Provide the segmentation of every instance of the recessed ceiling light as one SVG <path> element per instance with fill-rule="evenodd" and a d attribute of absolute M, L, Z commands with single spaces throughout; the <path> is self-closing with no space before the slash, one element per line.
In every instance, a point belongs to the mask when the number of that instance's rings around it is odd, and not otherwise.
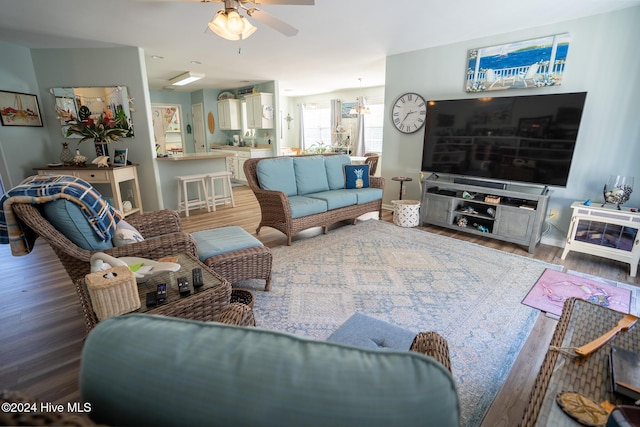
<path fill-rule="evenodd" d="M 189 62 L 192 64 L 197 65 L 201 65 L 201 62 L 196 60 L 193 60 Z"/>
<path fill-rule="evenodd" d="M 157 55 L 152 55 L 151 58 L 156 60 L 160 60 L 165 58 L 164 57 Z"/>

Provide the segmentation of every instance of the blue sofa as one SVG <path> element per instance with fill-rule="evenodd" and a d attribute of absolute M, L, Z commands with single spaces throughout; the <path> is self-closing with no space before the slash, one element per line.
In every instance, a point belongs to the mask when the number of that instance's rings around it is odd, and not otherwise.
<path fill-rule="evenodd" d="M 350 156 L 340 154 L 288 156 L 253 159 L 247 160 L 243 165 L 248 184 L 256 196 L 261 208 L 261 221 L 256 231 L 260 231 L 261 227 L 268 226 L 283 232 L 287 237 L 287 242 L 290 246 L 292 237 L 299 232 L 312 227 L 321 226 L 326 234 L 330 225 L 340 221 L 350 220 L 354 225 L 359 216 L 371 212 L 381 213 L 384 178 L 365 175 L 363 188 L 349 188 L 345 167 L 351 164 Z M 365 169 L 364 165 L 360 165 L 360 169 Z"/>
<path fill-rule="evenodd" d="M 91 419 L 98 423 L 110 425 L 162 426 L 356 427 L 420 426 L 457 427 L 459 423 L 459 400 L 450 372 L 433 358 L 412 351 L 376 350 L 310 339 L 287 333 L 251 327 L 242 327 L 158 316 L 133 314 L 108 319 L 98 324 L 88 337 L 81 354 L 80 389 L 82 400 L 91 404 Z"/>

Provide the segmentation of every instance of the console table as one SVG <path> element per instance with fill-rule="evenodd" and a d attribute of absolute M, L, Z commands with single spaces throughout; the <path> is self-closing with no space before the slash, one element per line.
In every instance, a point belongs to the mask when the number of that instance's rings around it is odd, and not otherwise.
<path fill-rule="evenodd" d="M 570 206 L 573 210 L 570 227 L 564 250 L 560 258 L 564 260 L 570 251 L 575 251 L 608 258 L 630 264 L 630 277 L 636 277 L 640 258 L 640 235 L 638 231 L 640 227 L 640 213 L 631 211 L 627 208 L 617 209 L 610 204 L 603 207 L 599 204 L 586 206 L 581 202 L 575 202 Z"/>
<path fill-rule="evenodd" d="M 143 213 L 142 205 L 137 173 L 137 165 L 101 167 L 100 168 L 95 165 L 88 165 L 83 167 L 64 166 L 60 167 L 47 167 L 35 168 L 38 174 L 45 174 L 68 175 L 80 178 L 92 184 L 110 184 L 113 206 L 126 216 L 136 213 Z M 131 182 L 133 200 L 131 200 L 132 206 L 131 210 L 125 211 L 123 205 L 123 199 L 120 184 L 125 182 Z"/>
<path fill-rule="evenodd" d="M 566 350 L 571 356 L 554 348 L 564 348 L 579 347 L 602 335 L 614 327 L 625 314 L 575 298 L 571 298 L 566 301 L 548 350 L 535 382 L 528 406 L 525 410 L 521 426 L 525 427 L 536 426 L 563 427 L 580 425 L 563 412 L 554 400 L 560 391 L 577 392 L 599 403 L 606 401 L 619 405 L 623 404 L 628 405 L 633 404 L 633 400 L 613 393 L 611 383 L 608 358 L 611 347 L 616 346 L 637 352 L 640 338 L 640 329 L 637 325 L 625 332 L 621 332 L 604 346 L 587 357 L 581 358 L 573 357 L 572 350 Z"/>

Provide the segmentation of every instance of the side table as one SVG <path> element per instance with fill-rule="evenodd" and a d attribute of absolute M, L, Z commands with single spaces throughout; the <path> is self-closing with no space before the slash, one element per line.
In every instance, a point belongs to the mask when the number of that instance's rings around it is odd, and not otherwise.
<path fill-rule="evenodd" d="M 400 183 L 399 198 L 399 200 L 402 200 L 403 192 L 403 186 L 404 182 L 408 182 L 412 181 L 412 178 L 408 177 L 400 176 L 395 176 L 397 177 L 392 177 L 392 180 L 401 182 Z"/>
<path fill-rule="evenodd" d="M 628 207 L 618 210 L 607 205 L 603 207 L 595 204 L 586 207 L 582 202 L 574 202 L 571 206 L 573 213 L 565 247 L 560 259 L 564 260 L 570 251 L 575 251 L 608 258 L 630 264 L 630 277 L 636 277 L 640 258 L 640 213 L 631 211 Z"/>
<path fill-rule="evenodd" d="M 579 347 L 602 335 L 615 326 L 624 314 L 580 299 L 570 298 L 565 303 L 548 350 L 535 382 L 530 398 L 521 423 L 522 427 L 537 426 L 559 427 L 580 425 L 563 412 L 555 401 L 557 394 L 563 391 L 571 391 L 579 393 L 599 403 L 606 401 L 616 404 L 633 404 L 633 400 L 613 393 L 611 383 L 608 358 L 611 347 L 616 346 L 637 352 L 640 338 L 640 329 L 637 325 L 625 332 L 620 333 L 599 350 L 584 358 L 573 357 L 573 350 L 567 350 L 571 356 L 555 348 L 565 349 Z"/>
<path fill-rule="evenodd" d="M 178 254 L 178 262 L 182 268 L 176 272 L 163 272 L 150 277 L 147 281 L 138 284 L 138 291 L 142 306 L 134 313 L 142 313 L 155 314 L 204 321 L 217 321 L 244 326 L 255 326 L 255 321 L 251 307 L 237 309 L 237 304 L 230 305 L 232 289 L 228 281 L 209 268 L 192 255 L 188 254 Z M 88 334 L 98 322 L 83 278 L 75 282 L 76 290 L 80 297 Z M 183 297 L 178 293 L 177 278 L 186 276 L 191 284 L 192 269 L 199 266 L 202 270 L 204 285 L 197 289 L 192 289 L 191 295 Z M 146 293 L 155 291 L 160 283 L 167 283 L 167 298 L 165 303 L 152 307 L 146 307 Z"/>

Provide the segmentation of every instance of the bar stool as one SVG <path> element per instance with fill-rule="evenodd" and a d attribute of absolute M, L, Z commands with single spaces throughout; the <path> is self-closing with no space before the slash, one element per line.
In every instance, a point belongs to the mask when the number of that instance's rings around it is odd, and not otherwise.
<path fill-rule="evenodd" d="M 231 172 L 225 171 L 217 172 L 207 174 L 207 177 L 210 181 L 210 198 L 209 200 L 213 208 L 214 213 L 216 210 L 216 205 L 218 201 L 222 202 L 224 204 L 231 203 L 232 207 L 235 207 L 235 203 L 231 183 Z M 216 180 L 220 180 L 222 188 L 222 194 L 216 194 L 215 185 Z"/>
<path fill-rule="evenodd" d="M 178 176 L 178 213 L 180 213 L 183 209 L 186 217 L 189 217 L 189 208 L 202 208 L 206 206 L 208 212 L 211 212 L 208 195 L 207 182 L 207 174 L 195 174 L 193 175 Z M 195 183 L 198 191 L 198 198 L 190 200 L 188 196 L 188 184 Z"/>

